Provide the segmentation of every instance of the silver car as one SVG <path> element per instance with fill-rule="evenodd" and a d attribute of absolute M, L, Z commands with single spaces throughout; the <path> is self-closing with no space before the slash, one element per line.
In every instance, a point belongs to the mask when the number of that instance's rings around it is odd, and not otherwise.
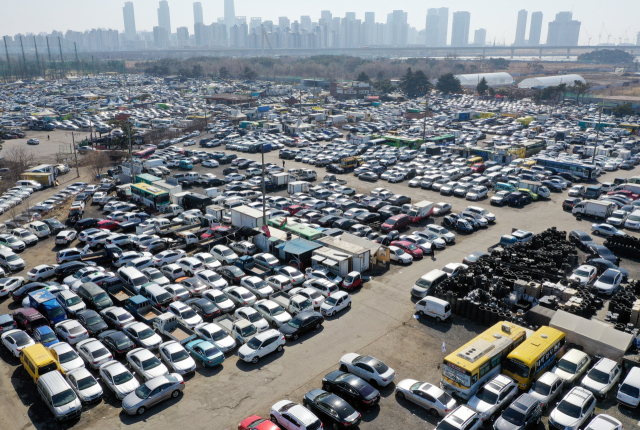
<path fill-rule="evenodd" d="M 88 403 L 100 400 L 103 395 L 103 389 L 91 373 L 85 368 L 80 368 L 73 370 L 66 373 L 66 379 L 79 398 L 84 403 Z"/>
<path fill-rule="evenodd" d="M 551 372 L 546 372 L 536 381 L 529 392 L 530 395 L 540 401 L 542 408 L 546 408 L 561 392 L 563 387 L 563 379 Z"/>
<path fill-rule="evenodd" d="M 173 373 L 154 378 L 148 381 L 133 392 L 126 396 L 122 403 L 123 411 L 130 415 L 142 415 L 150 407 L 170 398 L 177 398 L 183 390 L 185 385 L 182 377 L 179 374 Z"/>
<path fill-rule="evenodd" d="M 113 360 L 102 365 L 99 370 L 99 373 L 103 381 L 106 385 L 114 394 L 118 400 L 122 400 L 130 393 L 137 389 L 140 385 L 138 381 L 128 369 L 120 362 Z"/>
<path fill-rule="evenodd" d="M 478 391 L 475 395 L 470 398 L 467 404 L 479 414 L 483 422 L 492 421 L 499 415 L 499 412 L 508 406 L 518 393 L 518 387 L 516 382 L 512 379 L 504 375 L 498 374 L 490 380 L 482 387 Z"/>
<path fill-rule="evenodd" d="M 438 387 L 426 382 L 421 382 L 411 379 L 406 379 L 399 382 L 396 387 L 396 395 L 401 399 L 405 399 L 418 405 L 429 411 L 432 416 L 445 416 L 453 410 L 457 405 L 456 401 L 447 393 Z"/>
<path fill-rule="evenodd" d="M 167 375 L 169 372 L 166 366 L 149 350 L 141 348 L 137 348 L 127 353 L 126 360 L 132 370 L 145 380 L 149 380 L 159 376 Z"/>

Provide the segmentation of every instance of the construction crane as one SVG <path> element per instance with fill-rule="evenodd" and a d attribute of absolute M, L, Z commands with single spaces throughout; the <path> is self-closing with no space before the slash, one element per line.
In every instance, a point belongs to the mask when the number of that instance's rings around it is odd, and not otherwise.
<path fill-rule="evenodd" d="M 269 40 L 268 35 L 267 35 L 265 30 L 263 26 L 262 28 L 262 50 L 264 50 L 264 43 L 265 39 L 266 39 L 269 49 L 272 50 L 272 47 Z"/>
<path fill-rule="evenodd" d="M 592 38 L 585 28 L 584 30 L 588 37 L 587 47 L 588 46 L 590 46 L 590 42 Z"/>

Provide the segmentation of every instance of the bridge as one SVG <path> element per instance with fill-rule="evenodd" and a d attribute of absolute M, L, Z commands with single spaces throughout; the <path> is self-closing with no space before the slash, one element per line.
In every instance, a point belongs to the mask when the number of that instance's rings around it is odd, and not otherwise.
<path fill-rule="evenodd" d="M 603 45 L 559 46 L 540 45 L 536 46 L 501 46 L 468 46 L 460 47 L 446 46 L 438 47 L 416 46 L 400 47 L 386 46 L 343 48 L 276 48 L 272 49 L 254 48 L 179 47 L 174 48 L 108 52 L 101 52 L 83 53 L 82 56 L 89 54 L 102 58 L 132 60 L 136 59 L 187 58 L 197 56 L 234 56 L 238 57 L 279 56 L 348 55 L 366 57 L 390 56 L 395 57 L 475 57 L 482 58 L 496 56 L 515 58 L 516 57 L 560 57 L 570 58 L 570 56 L 603 49 L 619 49 L 636 56 L 640 55 L 640 45 L 602 46 Z"/>

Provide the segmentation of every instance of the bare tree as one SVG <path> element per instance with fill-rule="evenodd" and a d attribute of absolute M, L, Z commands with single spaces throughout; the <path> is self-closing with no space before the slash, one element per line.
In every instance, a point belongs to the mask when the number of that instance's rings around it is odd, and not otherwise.
<path fill-rule="evenodd" d="M 101 174 L 104 169 L 108 168 L 111 164 L 111 160 L 109 156 L 105 152 L 101 151 L 91 151 L 83 157 L 83 165 L 89 168 L 92 175 L 97 176 Z"/>
<path fill-rule="evenodd" d="M 28 168 L 34 164 L 35 157 L 33 152 L 24 147 L 15 146 L 7 150 L 4 160 L 4 162 L 9 171 L 5 173 L 4 177 L 5 181 L 12 183 L 19 180 L 21 174 Z"/>

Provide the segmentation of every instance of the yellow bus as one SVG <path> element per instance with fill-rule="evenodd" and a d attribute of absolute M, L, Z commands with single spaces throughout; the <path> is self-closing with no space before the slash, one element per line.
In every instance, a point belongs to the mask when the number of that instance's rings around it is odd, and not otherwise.
<path fill-rule="evenodd" d="M 557 329 L 545 326 L 538 330 L 523 343 L 509 354 L 503 366 L 503 373 L 517 381 L 520 389 L 525 390 L 529 390 L 534 381 L 546 371 L 552 368 L 558 358 L 559 358 L 565 353 L 565 334 Z"/>
<path fill-rule="evenodd" d="M 502 362 L 513 349 L 524 341 L 533 332 L 529 330 L 509 322 L 500 322 L 490 328 L 444 358 L 441 382 L 443 389 L 455 396 L 467 400 L 489 379 L 500 372 Z"/>
<path fill-rule="evenodd" d="M 482 157 L 480 156 L 477 156 L 467 159 L 467 165 L 470 167 L 474 165 L 474 164 L 481 163 L 484 161 Z"/>
<path fill-rule="evenodd" d="M 531 169 L 532 166 L 536 165 L 536 160 L 527 160 L 520 164 L 520 166 L 521 168 L 526 169 Z"/>

